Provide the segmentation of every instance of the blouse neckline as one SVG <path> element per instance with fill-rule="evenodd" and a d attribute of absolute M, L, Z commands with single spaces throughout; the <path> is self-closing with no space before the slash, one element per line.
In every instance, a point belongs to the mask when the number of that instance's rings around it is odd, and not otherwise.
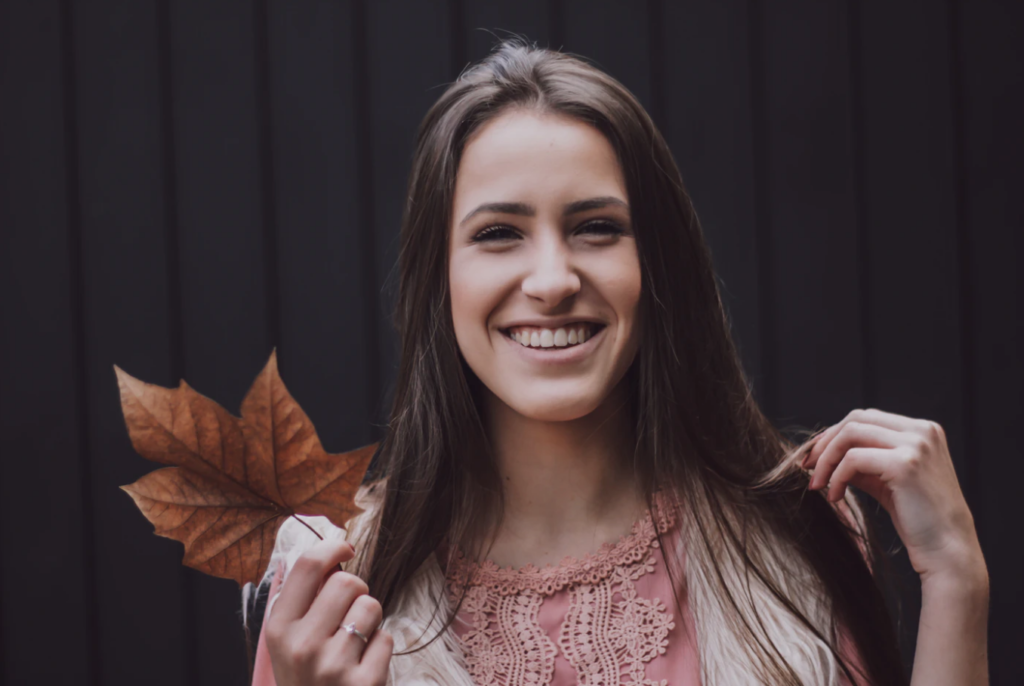
<path fill-rule="evenodd" d="M 460 548 L 455 550 L 447 575 L 454 590 L 474 586 L 485 586 L 504 596 L 528 590 L 548 596 L 573 584 L 596 584 L 607 577 L 617 568 L 634 564 L 646 558 L 651 548 L 659 548 L 657 536 L 670 531 L 675 523 L 674 509 L 667 506 L 660 492 L 656 494 L 654 512 L 648 511 L 632 525 L 631 530 L 613 543 L 604 543 L 596 550 L 580 557 L 566 556 L 556 565 L 548 563 L 541 567 L 530 563 L 518 568 L 510 566 L 500 567 L 488 558 L 478 562 L 469 560 Z"/>

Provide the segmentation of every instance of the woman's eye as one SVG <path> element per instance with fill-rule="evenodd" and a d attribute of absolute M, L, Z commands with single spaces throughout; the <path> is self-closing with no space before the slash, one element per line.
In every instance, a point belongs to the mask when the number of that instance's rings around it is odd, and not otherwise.
<path fill-rule="evenodd" d="M 501 241 L 515 239 L 518 235 L 517 231 L 512 227 L 504 225 L 493 225 L 484 228 L 473 237 L 473 242 Z M 602 236 L 617 236 L 626 233 L 623 229 L 615 223 L 604 220 L 598 220 L 585 223 L 578 228 L 576 232 L 589 233 Z"/>
<path fill-rule="evenodd" d="M 480 242 L 505 239 L 515 237 L 515 232 L 511 227 L 500 225 L 494 225 L 485 228 L 473 237 L 473 242 Z"/>
<path fill-rule="evenodd" d="M 606 221 L 592 221 L 581 226 L 578 230 L 600 235 L 615 236 L 623 234 L 624 230 L 614 223 Z"/>

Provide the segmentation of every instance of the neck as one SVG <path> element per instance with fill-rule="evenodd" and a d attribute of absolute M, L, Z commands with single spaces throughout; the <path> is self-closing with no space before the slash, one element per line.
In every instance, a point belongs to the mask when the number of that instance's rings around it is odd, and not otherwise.
<path fill-rule="evenodd" d="M 558 563 L 567 555 L 579 557 L 627 534 L 644 509 L 643 500 L 632 468 L 633 436 L 624 386 L 621 382 L 599 407 L 586 416 L 570 421 L 543 421 L 523 416 L 492 395 L 488 398 L 487 425 L 503 486 L 504 508 L 502 520 L 494 525 L 495 538 L 487 557 L 502 566 L 510 565 Z"/>

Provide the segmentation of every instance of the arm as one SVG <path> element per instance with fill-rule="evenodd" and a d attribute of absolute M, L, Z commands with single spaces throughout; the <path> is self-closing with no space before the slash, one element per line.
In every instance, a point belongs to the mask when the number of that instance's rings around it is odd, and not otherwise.
<path fill-rule="evenodd" d="M 946 684 L 961 686 L 987 686 L 989 682 L 987 641 L 987 626 L 989 603 L 989 579 L 987 569 L 979 548 L 976 552 L 966 553 L 964 569 L 922 576 L 922 607 L 912 677 L 911 686 L 941 686 Z"/>
<path fill-rule="evenodd" d="M 830 503 L 842 499 L 849 485 L 858 487 L 880 503 L 890 515 L 895 528 L 922 583 L 922 609 L 911 686 L 987 686 L 989 679 L 987 660 L 987 625 L 990 582 L 973 519 L 959 485 L 944 431 L 938 423 L 871 409 L 853 411 L 842 421 L 820 435 L 804 462 L 814 470 L 809 489 L 821 489 Z"/>
<path fill-rule="evenodd" d="M 979 547 L 971 552 L 966 551 L 960 556 L 965 562 L 964 568 L 939 574 L 922 575 L 922 606 L 911 686 L 954 684 L 985 686 L 989 682 L 987 652 L 987 626 L 990 579 Z M 853 494 L 848 492 L 847 497 L 834 504 L 838 512 L 851 526 L 858 527 L 860 517 L 855 516 L 848 500 Z M 842 653 L 858 667 L 863 665 L 855 648 L 841 629 Z M 862 546 L 862 553 L 868 563 L 866 551 Z"/>

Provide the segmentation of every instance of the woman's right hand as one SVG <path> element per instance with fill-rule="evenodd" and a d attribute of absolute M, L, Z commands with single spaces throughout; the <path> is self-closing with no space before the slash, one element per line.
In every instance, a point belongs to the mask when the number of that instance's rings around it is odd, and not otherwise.
<path fill-rule="evenodd" d="M 263 630 L 277 686 L 383 686 L 386 682 L 394 641 L 388 632 L 377 629 L 382 619 L 381 604 L 368 594 L 368 587 L 362 579 L 338 568 L 338 564 L 353 558 L 354 550 L 350 543 L 338 540 L 321 542 L 299 557 L 286 578 Z M 368 643 L 341 627 L 350 623 L 369 638 Z"/>

